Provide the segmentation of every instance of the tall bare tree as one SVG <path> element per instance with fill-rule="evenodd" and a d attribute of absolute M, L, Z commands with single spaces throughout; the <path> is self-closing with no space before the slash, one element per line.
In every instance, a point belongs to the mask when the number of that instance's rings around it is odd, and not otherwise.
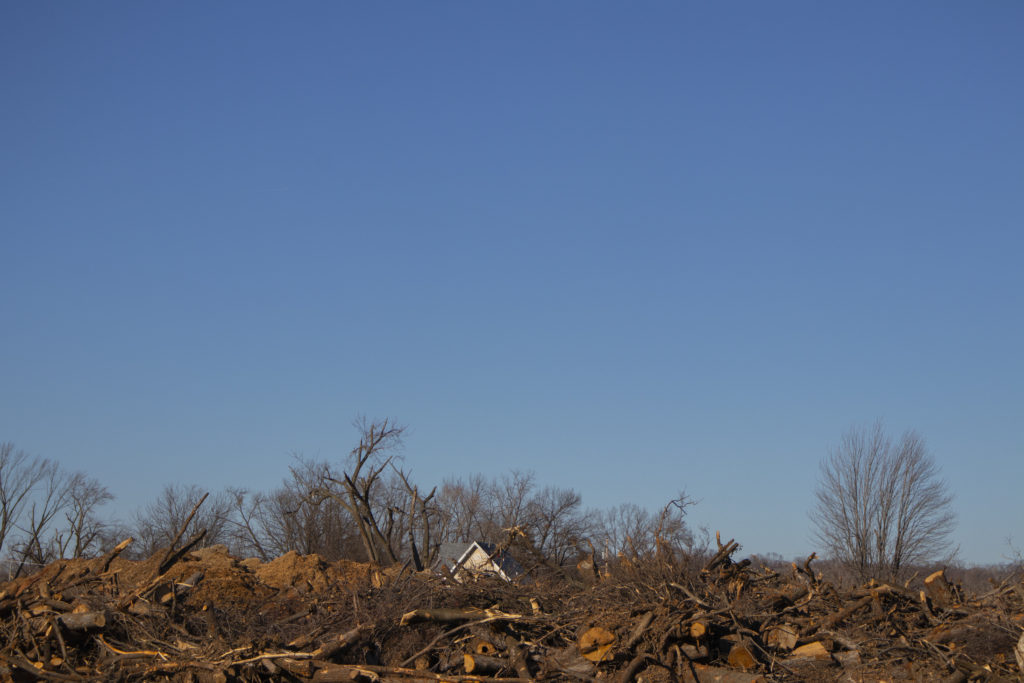
<path fill-rule="evenodd" d="M 894 442 L 879 421 L 869 428 L 851 428 L 821 464 L 820 477 L 816 492 L 816 504 L 811 513 L 815 541 L 860 579 L 898 577 L 911 565 L 934 560 L 950 549 L 950 536 L 956 519 L 951 507 L 952 496 L 921 436 L 910 430 Z"/>
<path fill-rule="evenodd" d="M 307 499 L 319 505 L 330 499 L 344 507 L 356 523 L 368 561 L 376 565 L 398 562 L 400 551 L 395 538 L 395 517 L 400 508 L 394 505 L 381 505 L 380 500 L 384 482 L 382 476 L 391 464 L 401 443 L 404 428 L 387 419 L 380 421 L 369 421 L 359 417 L 354 424 L 360 432 L 360 443 L 351 451 L 345 471 L 339 476 L 327 471 L 309 491 Z"/>
<path fill-rule="evenodd" d="M 65 524 L 54 532 L 53 545 L 55 555 L 62 558 L 71 557 L 84 557 L 96 552 L 102 552 L 103 547 L 116 535 L 115 525 L 101 518 L 97 509 L 115 497 L 98 481 L 80 472 L 71 475 L 67 482 L 68 489 L 64 514 Z"/>
<path fill-rule="evenodd" d="M 34 490 L 56 467 L 54 462 L 32 456 L 21 450 L 16 450 L 11 442 L 0 443 L 0 552 L 4 549 L 5 544 L 18 529 L 18 525 L 27 504 L 31 501 Z"/>

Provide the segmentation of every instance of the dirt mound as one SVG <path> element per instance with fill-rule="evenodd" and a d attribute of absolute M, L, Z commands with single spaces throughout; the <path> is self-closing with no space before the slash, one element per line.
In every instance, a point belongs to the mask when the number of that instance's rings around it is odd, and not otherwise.
<path fill-rule="evenodd" d="M 369 579 L 369 566 L 343 560 L 333 564 L 327 562 L 317 554 L 301 555 L 293 550 L 267 563 L 255 563 L 250 560 L 245 563 L 264 584 L 280 590 L 291 588 L 301 594 L 323 594 L 338 590 L 356 588 Z"/>
<path fill-rule="evenodd" d="M 246 607 L 263 602 L 271 598 L 276 592 L 273 588 L 262 584 L 255 574 L 230 555 L 225 546 L 211 546 L 187 555 L 167 572 L 167 578 L 172 581 L 185 582 L 201 574 L 194 586 L 183 598 L 186 605 L 209 608 L 215 606 L 227 609 Z"/>

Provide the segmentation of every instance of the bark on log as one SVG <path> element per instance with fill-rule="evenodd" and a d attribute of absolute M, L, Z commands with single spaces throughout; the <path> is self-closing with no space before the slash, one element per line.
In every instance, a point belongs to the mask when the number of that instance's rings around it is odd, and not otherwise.
<path fill-rule="evenodd" d="M 632 650 L 635 645 L 639 642 L 653 621 L 654 615 L 652 611 L 648 611 L 643 614 L 626 643 L 624 647 L 627 652 Z"/>
<path fill-rule="evenodd" d="M 347 683 L 354 680 L 386 680 L 390 679 L 415 680 L 432 679 L 430 680 L 464 682 L 485 680 L 478 675 L 470 675 L 439 674 L 434 672 L 411 669 L 373 665 L 352 665 L 321 663 L 311 678 L 314 683 Z M 514 677 L 506 678 L 486 678 L 493 683 L 532 683 L 531 679 Z"/>
<path fill-rule="evenodd" d="M 90 631 L 101 630 L 106 627 L 107 618 L 105 612 L 93 612 L 71 613 L 61 615 L 57 618 L 60 625 L 67 630 L 72 631 Z"/>
<path fill-rule="evenodd" d="M 504 659 L 482 655 L 478 655 L 464 654 L 463 668 L 467 674 L 475 674 L 479 675 L 488 674 L 494 674 L 504 669 L 510 669 L 510 663 Z"/>
<path fill-rule="evenodd" d="M 798 639 L 798 632 L 796 627 L 786 624 L 782 624 L 771 627 L 766 631 L 764 636 L 765 644 L 773 648 L 785 650 L 792 650 L 796 647 Z"/>
<path fill-rule="evenodd" d="M 358 626 L 339 635 L 333 636 L 322 641 L 318 647 L 313 653 L 313 658 L 326 660 L 331 658 L 359 639 L 364 632 L 369 628 L 365 626 Z"/>
<path fill-rule="evenodd" d="M 684 683 L 767 683 L 767 679 L 763 675 L 736 671 L 725 668 L 693 664 L 699 678 L 695 679 L 689 670 L 684 670 L 681 679 Z"/>
<path fill-rule="evenodd" d="M 525 647 L 520 643 L 511 635 L 505 635 L 505 649 L 515 670 L 520 677 L 528 679 L 532 677 L 528 664 Z"/>
<path fill-rule="evenodd" d="M 625 668 L 621 671 L 617 677 L 617 683 L 631 683 L 643 667 L 652 660 L 657 661 L 650 654 L 642 653 L 633 658 Z"/>
<path fill-rule="evenodd" d="M 408 612 L 402 616 L 400 622 L 402 626 L 419 621 L 451 622 L 486 619 L 514 621 L 522 618 L 522 615 L 504 613 L 497 610 L 493 610 L 446 608 L 437 608 L 433 609 L 419 609 Z"/>
<path fill-rule="evenodd" d="M 816 627 L 812 626 L 804 632 L 811 632 L 824 629 L 830 629 L 844 620 L 860 609 L 872 603 L 873 599 L 873 595 L 866 595 L 855 602 L 847 606 L 838 612 L 828 616 Z"/>

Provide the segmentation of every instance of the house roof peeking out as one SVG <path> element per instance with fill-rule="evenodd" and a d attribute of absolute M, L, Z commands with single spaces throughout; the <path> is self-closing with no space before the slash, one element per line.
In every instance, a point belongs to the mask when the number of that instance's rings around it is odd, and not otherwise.
<path fill-rule="evenodd" d="M 467 575 L 495 575 L 507 581 L 511 581 L 523 573 L 523 567 L 507 553 L 498 549 L 494 543 L 476 541 L 460 543 L 441 543 L 435 565 L 436 570 L 445 567 L 457 581 L 463 581 Z"/>

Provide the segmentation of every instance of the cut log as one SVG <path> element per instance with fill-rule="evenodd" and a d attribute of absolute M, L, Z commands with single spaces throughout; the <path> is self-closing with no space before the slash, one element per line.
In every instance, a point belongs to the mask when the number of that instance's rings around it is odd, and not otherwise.
<path fill-rule="evenodd" d="M 691 638 L 698 640 L 704 637 L 708 632 L 708 623 L 704 620 L 699 620 L 689 624 L 689 634 Z"/>
<path fill-rule="evenodd" d="M 787 659 L 787 661 L 805 660 L 826 661 L 831 661 L 831 655 L 829 651 L 821 641 L 815 641 L 796 648 Z"/>
<path fill-rule="evenodd" d="M 101 630 L 106 626 L 107 618 L 105 612 L 88 612 L 63 614 L 58 617 L 58 623 L 65 629 L 71 631 L 92 631 Z"/>
<path fill-rule="evenodd" d="M 474 654 L 488 656 L 492 656 L 497 653 L 498 649 L 492 641 L 477 637 L 473 640 L 472 649 Z"/>
<path fill-rule="evenodd" d="M 580 654 L 587 659 L 593 662 L 597 662 L 605 660 L 616 640 L 615 634 L 599 626 L 596 626 L 589 629 L 580 636 L 578 642 Z"/>
<path fill-rule="evenodd" d="M 946 577 L 943 569 L 935 572 L 924 579 L 925 590 L 930 598 L 934 606 L 945 609 L 952 606 L 954 602 L 954 597 L 952 589 Z"/>
<path fill-rule="evenodd" d="M 748 669 L 757 667 L 757 661 L 750 647 L 740 641 L 730 648 L 727 659 L 729 666 L 737 668 Z"/>
<path fill-rule="evenodd" d="M 500 658 L 483 655 L 477 655 L 465 654 L 463 666 L 467 674 L 475 674 L 479 675 L 490 674 L 495 674 L 504 669 L 511 668 L 506 660 Z"/>
<path fill-rule="evenodd" d="M 1014 650 L 1015 657 L 1018 665 L 1019 671 L 1024 672 L 1024 634 L 1022 634 Z"/>

